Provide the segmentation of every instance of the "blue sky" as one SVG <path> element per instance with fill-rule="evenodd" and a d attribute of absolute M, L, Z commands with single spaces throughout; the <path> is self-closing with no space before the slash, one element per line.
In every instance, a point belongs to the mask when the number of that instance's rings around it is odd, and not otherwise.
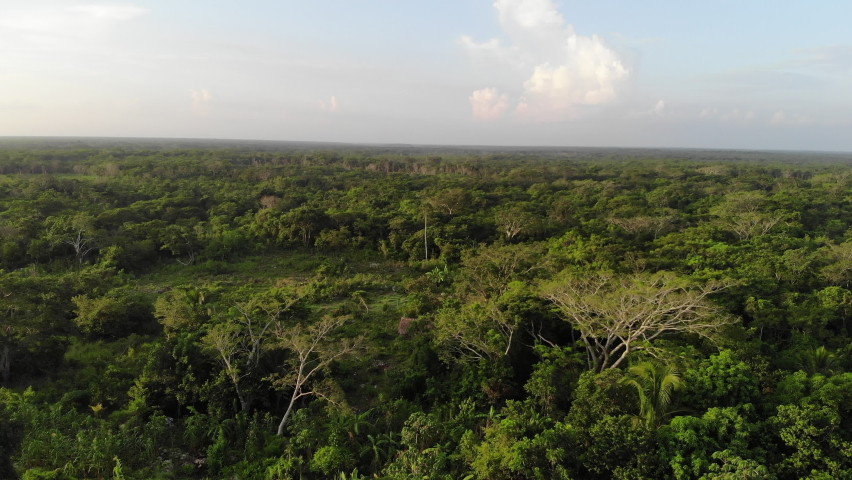
<path fill-rule="evenodd" d="M 63 135 L 226 138 L 384 143 L 737 148 L 852 151 L 852 1 L 746 1 L 684 2 L 668 1 L 438 0 L 430 2 L 379 0 L 249 1 L 235 2 L 190 0 L 115 2 L 0 0 L 0 135 Z"/>

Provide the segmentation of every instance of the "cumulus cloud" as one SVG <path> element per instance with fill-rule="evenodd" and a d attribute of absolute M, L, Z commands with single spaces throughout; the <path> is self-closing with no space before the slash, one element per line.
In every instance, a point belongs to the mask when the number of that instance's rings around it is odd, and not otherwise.
<path fill-rule="evenodd" d="M 578 106 L 607 104 L 616 99 L 631 74 L 619 54 L 609 47 L 603 39 L 597 35 L 587 36 L 578 35 L 557 9 L 552 0 L 496 0 L 495 4 L 501 25 L 514 44 L 506 47 L 497 39 L 478 43 L 469 37 L 461 37 L 459 43 L 473 56 L 487 55 L 500 58 L 527 72 L 528 78 L 524 83 L 516 111 L 522 117 L 540 121 L 557 120 L 576 116 Z"/>
<path fill-rule="evenodd" d="M 477 120 L 487 121 L 496 120 L 502 117 L 508 108 L 508 94 L 499 94 L 495 88 L 485 88 L 473 92 L 469 99 L 473 110 L 473 118 Z"/>
<path fill-rule="evenodd" d="M 774 114 L 769 123 L 773 126 L 798 126 L 809 125 L 813 123 L 813 119 L 807 116 L 799 114 L 788 114 L 783 111 L 779 111 Z"/>
<path fill-rule="evenodd" d="M 207 115 L 210 111 L 210 103 L 212 99 L 211 93 L 207 89 L 195 90 L 191 90 L 192 108 L 194 113 L 198 115 Z"/>
<path fill-rule="evenodd" d="M 332 96 L 328 102 L 321 100 L 318 102 L 320 110 L 324 112 L 334 113 L 339 111 L 339 103 L 336 96 Z"/>

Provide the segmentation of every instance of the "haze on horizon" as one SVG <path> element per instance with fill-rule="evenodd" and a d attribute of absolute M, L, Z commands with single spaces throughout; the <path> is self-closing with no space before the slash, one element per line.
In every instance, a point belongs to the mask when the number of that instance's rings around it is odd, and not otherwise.
<path fill-rule="evenodd" d="M 761 0 L 704 2 L 647 1 L 453 0 L 402 2 L 387 0 L 263 1 L 229 2 L 200 0 L 111 2 L 41 0 L 17 1 L 0 0 L 0 136 L 80 136 L 216 138 L 373 143 L 642 147 L 732 148 L 852 151 L 852 33 L 847 24 L 852 15 L 852 1 L 799 2 Z"/>

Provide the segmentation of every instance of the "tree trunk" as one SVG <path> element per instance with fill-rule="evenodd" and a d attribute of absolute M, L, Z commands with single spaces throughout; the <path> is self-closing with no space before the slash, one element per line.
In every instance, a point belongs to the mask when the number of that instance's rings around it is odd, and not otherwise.
<path fill-rule="evenodd" d="M 424 240 L 425 258 L 428 262 L 429 257 L 428 248 L 428 240 L 427 236 L 428 222 L 427 220 L 428 218 L 426 213 L 424 213 Z"/>
<path fill-rule="evenodd" d="M 8 385 L 10 378 L 11 349 L 8 344 L 4 345 L 3 344 L 2 353 L 0 353 L 0 373 L 2 373 L 2 378 L 4 385 Z"/>
<path fill-rule="evenodd" d="M 278 427 L 277 432 L 277 436 L 283 436 L 284 428 L 289 417 L 293 409 L 295 402 L 298 397 L 300 392 L 300 388 L 296 388 L 293 393 L 287 409 Z"/>
<path fill-rule="evenodd" d="M 241 409 L 243 412 L 247 413 L 249 412 L 251 403 L 252 403 L 250 398 L 245 397 L 242 395 L 238 395 L 239 401 L 240 401 Z"/>

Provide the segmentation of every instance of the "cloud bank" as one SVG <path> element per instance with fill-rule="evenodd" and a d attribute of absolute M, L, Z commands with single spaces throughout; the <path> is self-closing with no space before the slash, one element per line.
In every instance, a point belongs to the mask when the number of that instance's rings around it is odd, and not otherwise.
<path fill-rule="evenodd" d="M 460 37 L 459 42 L 471 56 L 487 56 L 498 59 L 528 73 L 529 77 L 523 84 L 515 112 L 521 118 L 537 121 L 554 121 L 579 116 L 579 106 L 606 104 L 615 101 L 630 76 L 630 72 L 621 57 L 597 35 L 587 36 L 578 35 L 572 25 L 568 24 L 551 0 L 497 0 L 494 4 L 501 26 L 512 41 L 512 45 L 503 45 L 497 38 L 478 43 L 468 36 Z M 475 119 L 491 119 L 502 114 L 508 109 L 500 106 L 504 103 L 508 106 L 508 97 L 490 89 L 480 89 L 470 97 Z"/>

